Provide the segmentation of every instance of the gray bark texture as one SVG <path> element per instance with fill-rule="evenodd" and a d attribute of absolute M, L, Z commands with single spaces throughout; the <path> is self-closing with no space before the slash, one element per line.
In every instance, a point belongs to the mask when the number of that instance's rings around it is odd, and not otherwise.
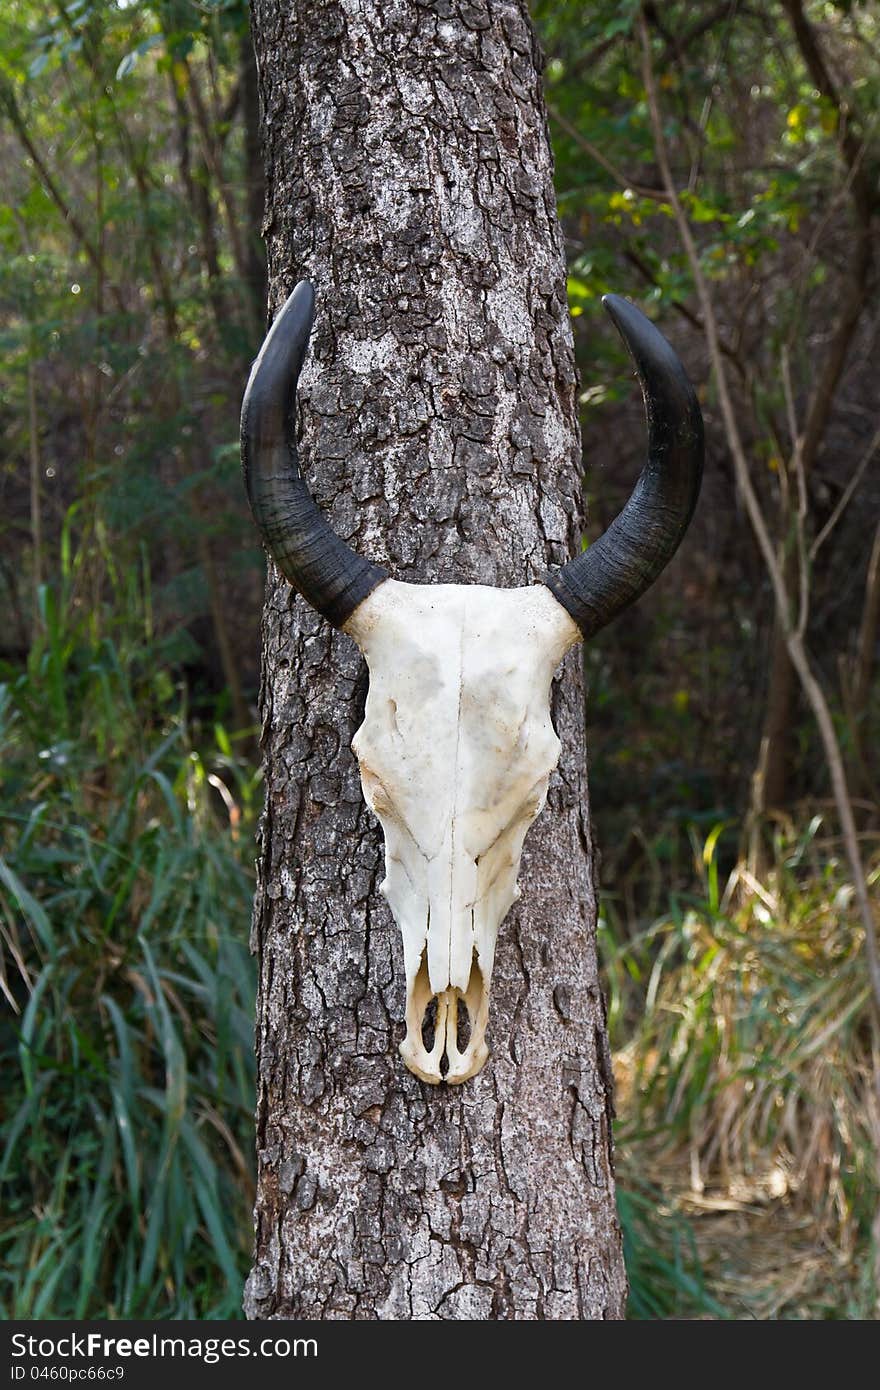
<path fill-rule="evenodd" d="M 351 640 L 332 631 L 270 567 L 264 617 L 262 706 L 266 793 L 253 938 L 259 960 L 256 1250 L 244 1304 L 250 1318 L 591 1319 L 623 1316 L 625 1285 L 611 1161 L 612 1080 L 595 948 L 596 907 L 586 781 L 581 657 L 573 651 L 553 692 L 554 721 L 564 749 L 545 810 L 526 840 L 519 901 L 501 927 L 492 988 L 490 1061 L 479 1076 L 457 1088 L 424 1085 L 405 1069 L 397 1050 L 403 1031 L 404 979 L 400 935 L 378 888 L 384 873 L 379 826 L 364 804 L 350 741 L 362 718 L 367 670 Z M 265 139 L 271 310 L 306 276 L 317 286 L 317 320 L 300 387 L 302 458 L 314 494 L 343 538 L 401 580 L 525 584 L 575 553 L 582 524 L 575 370 L 537 48 L 524 3 L 501 0 L 252 0 Z"/>

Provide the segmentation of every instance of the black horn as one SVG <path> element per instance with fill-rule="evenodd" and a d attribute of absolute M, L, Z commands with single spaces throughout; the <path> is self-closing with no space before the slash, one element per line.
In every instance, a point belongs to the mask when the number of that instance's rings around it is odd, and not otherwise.
<path fill-rule="evenodd" d="M 304 280 L 296 286 L 272 326 L 251 371 L 241 410 L 241 450 L 244 479 L 252 513 L 266 548 L 283 573 L 309 603 L 332 624 L 340 629 L 354 610 L 387 575 L 381 568 L 360 556 L 337 536 L 308 492 L 300 470 L 295 437 L 296 389 L 314 318 L 314 289 Z"/>
<path fill-rule="evenodd" d="M 704 447 L 702 416 L 694 391 L 679 359 L 656 327 L 626 299 L 610 294 L 602 299 L 634 362 L 643 392 L 649 434 L 648 457 L 635 489 L 619 516 L 596 542 L 560 570 L 548 572 L 542 579 L 579 626 L 585 639 L 591 637 L 637 599 L 654 582 L 677 549 L 687 529 L 697 501 L 702 475 Z"/>

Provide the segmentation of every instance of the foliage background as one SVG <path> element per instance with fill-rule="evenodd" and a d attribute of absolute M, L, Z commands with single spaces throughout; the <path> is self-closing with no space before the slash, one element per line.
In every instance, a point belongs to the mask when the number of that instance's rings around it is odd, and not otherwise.
<path fill-rule="evenodd" d="M 609 289 L 637 299 L 675 343 L 701 393 L 710 450 L 702 501 L 686 544 L 654 591 L 587 650 L 591 774 L 604 892 L 601 930 L 619 1087 L 618 1153 L 633 1316 L 869 1317 L 877 1315 L 878 1054 L 864 941 L 822 748 L 787 661 L 768 581 L 737 491 L 692 274 L 663 191 L 640 57 L 639 22 L 645 22 L 674 174 L 711 290 L 755 488 L 784 572 L 799 585 L 806 640 L 834 716 L 871 892 L 879 877 L 876 652 L 880 597 L 875 230 L 880 170 L 880 6 L 872 2 L 634 4 L 634 0 L 536 0 L 579 365 L 591 539 L 623 503 L 638 469 L 644 431 L 625 356 L 599 306 Z M 236 1317 L 250 1252 L 253 968 L 245 937 L 260 790 L 255 730 L 262 559 L 243 504 L 238 469 L 236 406 L 266 317 L 257 96 L 244 0 L 7 0 L 0 14 L 0 494 L 0 869 L 2 1130 L 0 1239 L 4 1314 L 19 1317 Z"/>

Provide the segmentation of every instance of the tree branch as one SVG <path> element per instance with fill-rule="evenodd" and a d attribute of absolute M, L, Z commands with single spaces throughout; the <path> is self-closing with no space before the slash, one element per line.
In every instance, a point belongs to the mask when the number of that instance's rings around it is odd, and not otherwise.
<path fill-rule="evenodd" d="M 642 186 L 632 180 L 620 170 L 565 117 L 554 105 L 547 103 L 547 111 L 551 119 L 564 130 L 575 143 L 597 163 L 606 170 L 620 187 L 630 190 L 639 196 L 666 202 L 666 195 L 663 191 Z"/>
<path fill-rule="evenodd" d="M 97 273 L 101 276 L 103 269 L 100 252 L 88 235 L 84 227 L 53 176 L 41 154 L 33 142 L 11 86 L 0 76 L 0 104 L 5 110 L 15 134 L 31 161 L 46 192 L 62 216 L 77 242 Z M 118 286 L 111 286 L 111 292 L 120 312 L 124 314 L 127 310 Z"/>
<path fill-rule="evenodd" d="M 642 69 L 658 161 L 683 247 L 690 264 L 705 325 L 707 343 L 739 489 L 772 585 L 776 607 L 790 657 L 817 724 L 826 759 L 865 936 L 865 949 L 875 1009 L 880 1014 L 880 958 L 874 917 L 858 843 L 858 838 L 842 756 L 831 714 L 823 691 L 813 672 L 803 638 L 794 623 L 784 573 L 768 530 L 763 510 L 754 488 L 725 368 L 714 305 L 690 226 L 674 185 L 665 138 L 651 56 L 650 40 L 644 15 L 640 14 L 639 31 L 642 53 Z"/>
<path fill-rule="evenodd" d="M 862 141 L 857 137 L 854 127 L 857 123 L 857 114 L 850 102 L 842 98 L 831 75 L 814 29 L 807 18 L 801 0 L 783 0 L 783 5 L 790 18 L 798 47 L 811 78 L 820 92 L 836 110 L 843 156 L 853 175 L 854 192 L 865 216 L 869 217 L 876 202 L 876 197 L 861 166 L 862 158 Z"/>
<path fill-rule="evenodd" d="M 837 114 L 841 153 L 848 169 L 847 183 L 853 203 L 856 225 L 855 245 L 850 257 L 845 293 L 831 340 L 807 411 L 801 446 L 803 465 L 807 473 L 811 472 L 830 418 L 835 394 L 851 343 L 863 311 L 873 258 L 871 219 L 876 200 L 864 170 L 866 140 L 856 137 L 850 104 L 842 98 L 830 73 L 817 37 L 803 10 L 802 0 L 783 0 L 804 63 L 819 91 L 834 107 Z"/>
<path fill-rule="evenodd" d="M 648 264 L 632 247 L 627 247 L 623 254 L 625 259 L 642 275 L 649 284 L 657 287 L 660 283 Z M 669 305 L 694 328 L 701 334 L 705 334 L 705 327 L 699 316 L 680 300 L 672 300 Z M 738 353 L 726 343 L 721 341 L 721 350 L 730 361 L 743 381 L 746 379 L 746 372 Z"/>
<path fill-rule="evenodd" d="M 851 500 L 869 464 L 873 459 L 880 444 L 880 427 L 875 432 L 867 448 L 824 527 L 820 531 L 814 540 L 810 549 L 810 561 L 814 560 L 819 550 L 839 521 L 841 516 Z"/>

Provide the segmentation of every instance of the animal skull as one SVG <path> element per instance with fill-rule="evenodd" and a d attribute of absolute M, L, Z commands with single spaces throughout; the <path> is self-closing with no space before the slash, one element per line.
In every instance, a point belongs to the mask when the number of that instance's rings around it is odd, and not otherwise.
<path fill-rule="evenodd" d="M 506 590 L 477 585 L 416 585 L 397 582 L 345 545 L 327 524 L 302 481 L 289 414 L 314 315 L 312 287 L 301 281 L 276 319 L 251 373 L 242 410 L 242 459 L 251 508 L 267 548 L 286 576 L 319 612 L 354 638 L 367 660 L 370 678 L 364 721 L 353 740 L 365 798 L 384 830 L 386 875 L 382 888 L 402 935 L 406 976 L 406 1035 L 399 1049 L 408 1068 L 427 1083 L 461 1083 L 480 1071 L 489 1055 L 485 1039 L 494 953 L 499 927 L 519 892 L 516 882 L 525 834 L 544 804 L 560 747 L 550 719 L 550 688 L 555 670 L 568 648 L 597 631 L 650 585 L 677 549 L 696 504 L 702 469 L 702 423 L 696 399 L 678 359 L 656 329 L 629 303 L 611 295 L 605 302 L 634 359 L 644 392 L 649 426 L 649 458 L 629 503 L 598 542 L 538 585 Z M 433 1041 L 426 1045 L 424 1033 L 433 1004 Z"/>
<path fill-rule="evenodd" d="M 516 881 L 525 832 L 544 805 L 549 778 L 561 750 L 550 720 L 549 695 L 553 674 L 566 650 L 581 638 L 573 620 L 543 586 L 505 590 L 476 585 L 418 586 L 387 580 L 362 602 L 345 626 L 366 656 L 370 678 L 364 721 L 354 738 L 365 798 L 380 820 L 385 836 L 386 879 L 381 889 L 402 932 L 406 975 L 406 1037 L 400 1049 L 408 1067 L 428 1083 L 440 1081 L 445 1052 L 447 1083 L 461 1083 L 481 1069 L 488 1055 L 485 1039 L 497 929 L 518 894 Z M 436 998 L 434 1041 L 429 1053 L 421 1036 L 426 1008 Z M 466 1008 L 469 1039 L 463 1051 L 458 1047 L 461 1003 Z"/>

